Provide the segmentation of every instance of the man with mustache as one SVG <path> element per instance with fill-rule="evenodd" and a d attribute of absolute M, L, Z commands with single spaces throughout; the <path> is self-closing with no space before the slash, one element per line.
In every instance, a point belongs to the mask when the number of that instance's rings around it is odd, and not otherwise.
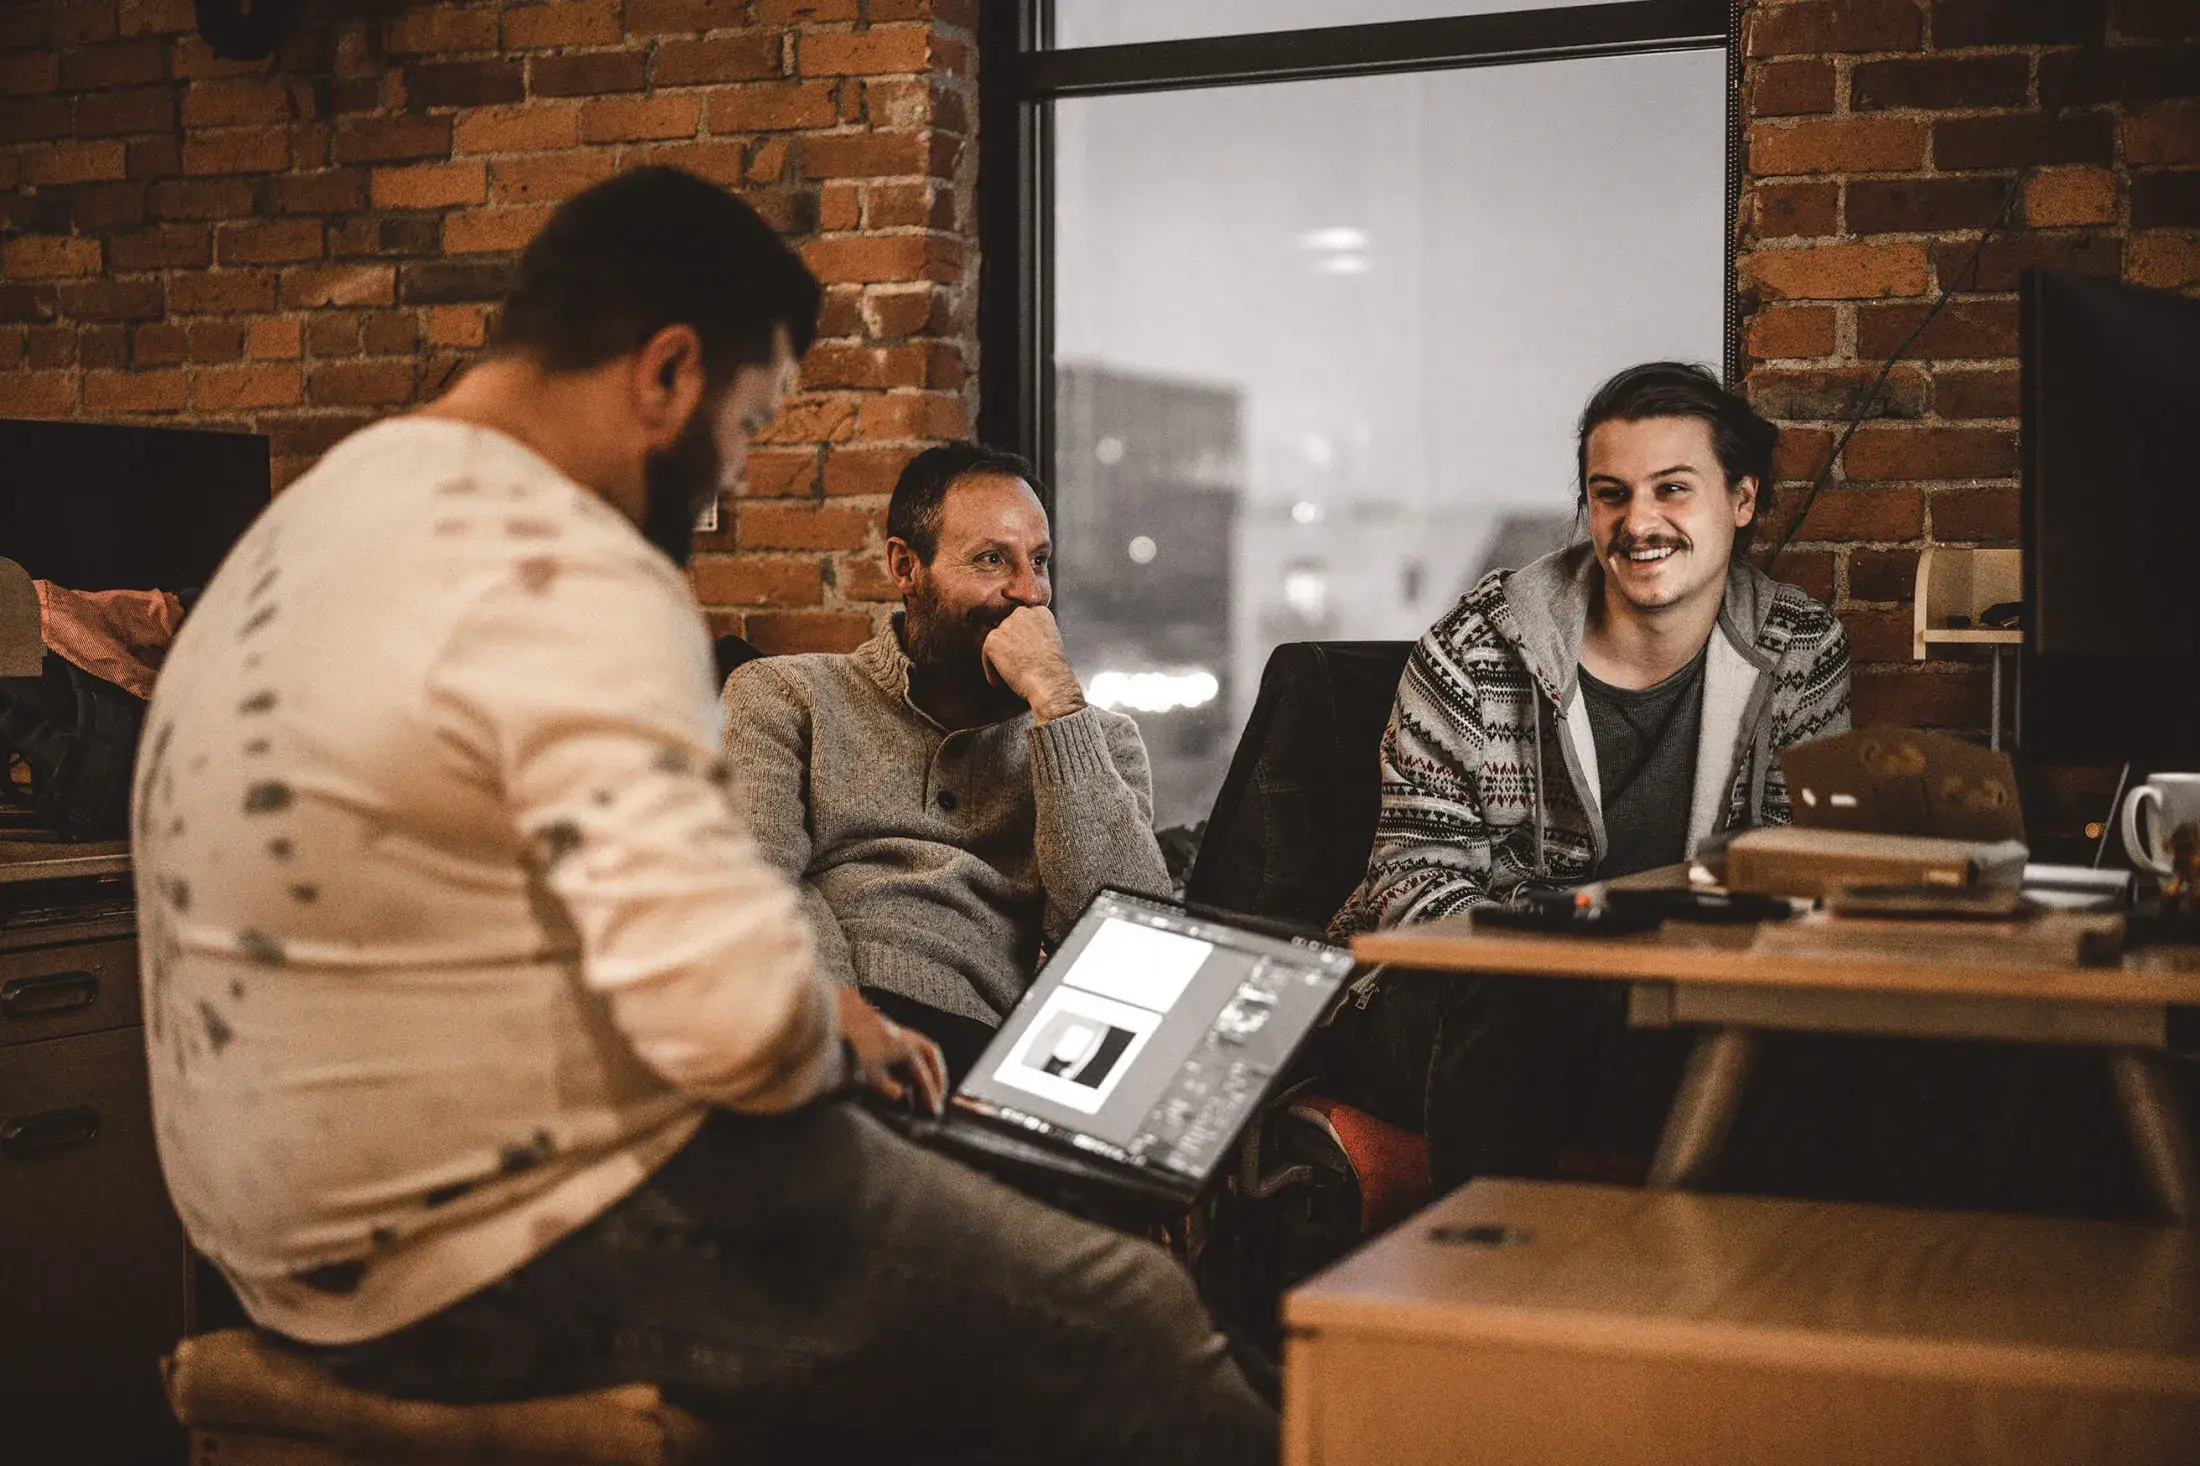
<path fill-rule="evenodd" d="M 1790 820 L 1780 752 L 1849 727 L 1848 644 L 1828 609 L 1746 560 L 1753 529 L 1768 511 L 1777 430 L 1700 367 L 1654 362 L 1621 372 L 1596 391 L 1579 420 L 1577 463 L 1587 539 L 1521 568 L 1488 576 L 1422 639 L 1411 656 L 1382 746 L 1382 803 L 1368 876 L 1332 924 L 1336 934 L 1426 921 L 1535 890 L 1554 890 L 1681 861 L 1708 835 Z M 1612 1051 L 1624 1019 L 1606 985 L 1399 975 L 1389 978 L 1337 1031 L 1342 1070 L 1367 1076 L 1359 1096 L 1380 1115 L 1427 1130 L 1439 1189 L 1484 1172 L 1541 1174 L 1568 1140 L 1569 1106 Z"/>
<path fill-rule="evenodd" d="M 964 1072 L 1032 979 L 1041 952 L 1059 941 L 1101 886 L 1167 895 L 1171 882 L 1152 830 L 1151 772 L 1135 723 L 1085 702 L 1050 613 L 1052 538 L 1032 467 L 1017 455 L 962 441 L 921 452 L 902 472 L 889 505 L 885 560 L 905 608 L 856 652 L 765 658 L 735 670 L 722 698 L 735 800 L 771 862 L 799 882 L 821 964 L 887 1014 L 939 1039 L 954 1073 Z"/>

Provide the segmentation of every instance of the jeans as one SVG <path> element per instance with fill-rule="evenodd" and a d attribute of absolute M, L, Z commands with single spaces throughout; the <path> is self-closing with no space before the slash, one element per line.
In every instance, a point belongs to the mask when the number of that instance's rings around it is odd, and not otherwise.
<path fill-rule="evenodd" d="M 690 1143 L 638 1190 L 501 1281 L 398 1333 L 362 1344 L 312 1350 L 349 1384 L 401 1396 L 465 1402 L 523 1398 L 643 1380 L 725 1432 L 731 1460 L 852 1459 L 857 1448 L 891 1452 L 890 1460 L 1237 1463 L 1275 1459 L 1277 1418 L 1247 1385 L 1180 1269 L 1156 1247 L 1051 1210 L 898 1137 L 850 1103 L 826 1103 L 774 1118 L 713 1112 Z"/>

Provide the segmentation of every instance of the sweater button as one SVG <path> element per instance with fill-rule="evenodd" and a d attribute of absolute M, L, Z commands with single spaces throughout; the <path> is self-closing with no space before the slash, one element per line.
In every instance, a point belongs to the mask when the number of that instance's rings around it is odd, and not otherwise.
<path fill-rule="evenodd" d="M 942 811 L 953 812 L 957 806 L 957 800 L 955 794 L 948 790 L 941 790 L 937 796 L 937 802 Z"/>

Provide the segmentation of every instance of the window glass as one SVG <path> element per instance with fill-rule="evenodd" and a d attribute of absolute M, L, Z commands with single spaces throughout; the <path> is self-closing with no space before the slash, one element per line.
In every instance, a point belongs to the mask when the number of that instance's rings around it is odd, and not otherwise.
<path fill-rule="evenodd" d="M 1691 52 L 1071 100 L 1056 103 L 1057 598 L 1071 654 L 1093 700 L 1137 716 L 1154 763 L 1161 827 L 1205 819 L 1274 644 L 1294 640 L 1416 638 L 1489 568 L 1517 565 L 1570 539 L 1574 521 L 1573 421 L 1598 381 L 1635 361 L 1674 357 L 1717 367 L 1723 354 L 1724 55 Z"/>
<path fill-rule="evenodd" d="M 1567 8 L 1583 0 L 1055 0 L 1054 46 L 1068 48 L 1435 18 L 1510 11 Z"/>

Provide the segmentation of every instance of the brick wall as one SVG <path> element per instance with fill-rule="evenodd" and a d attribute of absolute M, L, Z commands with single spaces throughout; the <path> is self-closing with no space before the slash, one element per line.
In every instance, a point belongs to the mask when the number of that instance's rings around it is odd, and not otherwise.
<path fill-rule="evenodd" d="M 314 0 L 294 41 L 267 63 L 222 62 L 195 36 L 192 0 L 0 0 L 0 415 L 203 424 L 270 434 L 279 485 L 352 429 L 435 393 L 481 340 L 509 260 L 559 199 L 626 166 L 667 161 L 737 188 L 771 223 L 794 236 L 829 290 L 819 344 L 805 361 L 804 389 L 766 433 L 720 534 L 702 539 L 693 579 L 719 630 L 742 631 L 769 650 L 847 648 L 864 638 L 891 590 L 874 565 L 887 492 L 900 465 L 922 444 L 965 432 L 974 408 L 974 0 L 561 0 L 551 3 Z"/>
<path fill-rule="evenodd" d="M 2200 5 L 2193 0 L 1755 0 L 1744 17 L 1747 173 L 1740 214 L 1740 269 L 1748 394 L 1785 428 L 1786 505 L 1796 506 L 1856 396 L 1947 284 L 1965 286 L 1913 348 L 1778 570 L 1834 602 L 1854 639 L 1859 720 L 1880 725 L 1984 727 L 1989 703 L 1984 661 L 1910 662 L 1911 595 L 1919 546 L 2015 544 L 2018 534 L 2018 272 L 2036 264 L 2200 295 Z M 2007 227 L 1985 250 L 1974 285 L 1956 276 L 2021 166 L 2034 165 Z"/>

